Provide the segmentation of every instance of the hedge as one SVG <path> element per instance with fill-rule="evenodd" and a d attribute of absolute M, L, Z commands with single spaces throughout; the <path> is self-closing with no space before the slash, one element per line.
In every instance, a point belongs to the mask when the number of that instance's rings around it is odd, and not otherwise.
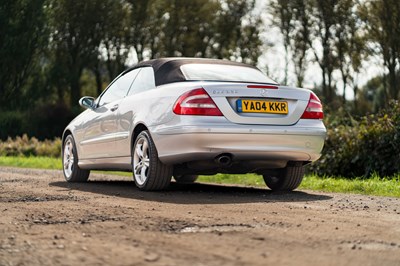
<path fill-rule="evenodd" d="M 17 136 L 22 136 L 24 133 L 30 136 L 34 136 L 40 140 L 53 139 L 61 136 L 64 129 L 68 124 L 81 110 L 80 109 L 73 111 L 64 104 L 47 104 L 35 106 L 34 108 L 24 111 L 0 111 L 0 140 L 5 140 L 9 137 L 15 138 Z"/>
<path fill-rule="evenodd" d="M 350 177 L 348 178 L 361 177 L 369 178 L 374 172 L 382 177 L 390 177 L 395 175 L 400 172 L 400 106 L 399 102 L 392 102 L 390 106 L 379 113 L 363 117 L 358 121 L 353 120 L 348 116 L 339 118 L 343 121 L 335 121 L 338 117 L 324 121 L 328 129 L 327 136 L 321 159 L 310 166 L 309 171 L 314 172 L 319 175 Z"/>

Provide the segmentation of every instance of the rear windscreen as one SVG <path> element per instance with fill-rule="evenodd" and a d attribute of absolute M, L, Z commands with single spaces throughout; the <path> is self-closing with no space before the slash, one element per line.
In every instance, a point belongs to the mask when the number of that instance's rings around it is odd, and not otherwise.
<path fill-rule="evenodd" d="M 269 83 L 276 84 L 278 83 L 269 78 L 260 71 L 254 68 L 238 66 L 229 65 L 207 64 L 186 64 L 179 67 L 187 80 L 193 80 L 222 81 L 244 82 L 265 83 Z"/>

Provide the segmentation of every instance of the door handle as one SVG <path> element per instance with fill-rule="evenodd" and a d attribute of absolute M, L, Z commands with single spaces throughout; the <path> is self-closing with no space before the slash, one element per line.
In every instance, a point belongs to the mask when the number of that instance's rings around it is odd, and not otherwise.
<path fill-rule="evenodd" d="M 115 105 L 111 108 L 109 109 L 113 112 L 119 108 L 119 105 L 117 104 Z"/>

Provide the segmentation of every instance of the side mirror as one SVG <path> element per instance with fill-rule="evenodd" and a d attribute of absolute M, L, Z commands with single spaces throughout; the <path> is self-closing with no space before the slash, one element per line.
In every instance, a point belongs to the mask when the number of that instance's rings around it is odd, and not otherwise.
<path fill-rule="evenodd" d="M 82 97 L 79 101 L 80 106 L 84 107 L 82 108 L 90 109 L 94 109 L 94 107 L 95 99 L 93 97 L 86 96 Z"/>

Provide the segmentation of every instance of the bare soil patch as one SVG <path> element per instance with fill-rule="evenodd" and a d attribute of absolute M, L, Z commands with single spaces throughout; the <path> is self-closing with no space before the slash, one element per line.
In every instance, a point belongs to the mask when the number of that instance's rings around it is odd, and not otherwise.
<path fill-rule="evenodd" d="M 400 265 L 400 200 L 395 198 L 323 193 L 311 191 L 297 191 L 290 193 L 274 193 L 267 189 L 206 184 L 179 185 L 175 183 L 165 192 L 140 192 L 129 178 L 109 175 L 93 174 L 88 183 L 78 184 L 65 183 L 61 171 L 24 169 L 0 167 L 0 265 L 245 265 L 266 265 L 274 263 L 288 265 Z"/>

